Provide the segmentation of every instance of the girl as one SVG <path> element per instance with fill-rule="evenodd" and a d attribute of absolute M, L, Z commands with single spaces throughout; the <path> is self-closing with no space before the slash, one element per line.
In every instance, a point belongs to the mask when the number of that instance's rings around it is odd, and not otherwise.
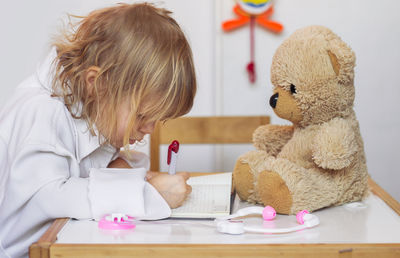
<path fill-rule="evenodd" d="M 138 218 L 157 219 L 168 217 L 171 209 L 180 206 L 191 191 L 191 187 L 186 184 L 187 174 L 168 175 L 155 173 L 146 173 L 148 162 L 143 154 L 127 151 L 119 153 L 120 148 L 142 140 L 144 135 L 152 132 L 157 121 L 164 121 L 181 116 L 190 111 L 196 91 L 196 82 L 191 50 L 183 33 L 168 11 L 146 4 L 121 5 L 95 11 L 83 18 L 74 32 L 64 34 L 64 40 L 56 41 L 50 54 L 34 75 L 25 80 L 16 90 L 14 95 L 0 112 L 0 257 L 16 257 L 27 256 L 29 245 L 38 240 L 55 218 L 68 217 L 79 219 L 99 219 L 105 214 L 113 212 L 124 213 Z M 107 167 L 134 167 L 129 170 L 103 169 Z"/>

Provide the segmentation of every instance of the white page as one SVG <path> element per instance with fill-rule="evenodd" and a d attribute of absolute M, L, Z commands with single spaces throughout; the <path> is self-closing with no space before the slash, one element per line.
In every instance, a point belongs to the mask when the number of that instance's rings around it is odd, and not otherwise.
<path fill-rule="evenodd" d="M 192 186 L 192 192 L 182 206 L 176 209 L 172 209 L 172 213 L 171 217 L 190 218 L 216 218 L 214 217 L 229 215 L 230 211 L 231 193 L 232 177 L 232 173 L 220 173 L 212 175 L 192 177 L 188 180 L 188 184 Z"/>

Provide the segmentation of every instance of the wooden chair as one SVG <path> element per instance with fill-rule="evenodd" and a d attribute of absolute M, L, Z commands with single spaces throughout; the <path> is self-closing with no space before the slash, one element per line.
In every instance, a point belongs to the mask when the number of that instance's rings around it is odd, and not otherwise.
<path fill-rule="evenodd" d="M 252 135 L 254 131 L 258 126 L 270 123 L 270 118 L 267 116 L 215 116 L 213 117 L 183 117 L 168 121 L 165 123 L 157 123 L 154 131 L 150 137 L 150 152 L 151 164 L 150 169 L 153 171 L 159 171 L 160 167 L 159 161 L 160 159 L 160 145 L 165 144 L 170 144 L 172 140 L 177 139 L 182 144 L 227 144 L 248 143 L 252 143 Z"/>

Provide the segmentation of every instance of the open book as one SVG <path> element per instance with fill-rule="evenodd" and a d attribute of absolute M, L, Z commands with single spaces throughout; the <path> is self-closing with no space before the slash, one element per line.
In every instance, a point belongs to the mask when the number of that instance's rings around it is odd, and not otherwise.
<path fill-rule="evenodd" d="M 192 192 L 182 206 L 172 210 L 171 218 L 215 218 L 221 216 L 230 215 L 231 200 L 232 172 L 227 173 L 218 173 L 211 175 L 191 177 L 188 181 L 188 184 L 192 186 Z"/>

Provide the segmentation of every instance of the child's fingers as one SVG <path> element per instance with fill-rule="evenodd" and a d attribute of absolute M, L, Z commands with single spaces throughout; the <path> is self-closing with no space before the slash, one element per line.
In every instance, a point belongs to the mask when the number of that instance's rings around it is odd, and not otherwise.
<path fill-rule="evenodd" d="M 181 176 L 186 180 L 188 180 L 190 178 L 190 174 L 187 172 L 179 172 L 176 174 Z"/>
<path fill-rule="evenodd" d="M 190 185 L 186 185 L 187 193 L 188 196 L 192 191 L 192 187 Z"/>

